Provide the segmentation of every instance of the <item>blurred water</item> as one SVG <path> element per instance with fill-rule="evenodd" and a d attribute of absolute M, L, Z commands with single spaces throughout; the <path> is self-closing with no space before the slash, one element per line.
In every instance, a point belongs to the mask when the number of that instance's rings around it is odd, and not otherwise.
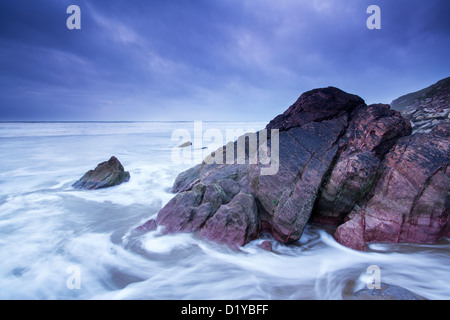
<path fill-rule="evenodd" d="M 0 299 L 348 299 L 354 291 L 366 287 L 367 268 L 372 264 L 381 267 L 381 281 L 404 287 L 428 299 L 450 299 L 450 241 L 446 238 L 436 245 L 372 245 L 370 252 L 357 252 L 341 246 L 331 236 L 332 231 L 316 226 L 308 226 L 301 240 L 295 245 L 287 246 L 273 242 L 274 252 L 268 252 L 257 247 L 264 239 L 254 241 L 238 251 L 201 240 L 190 234 L 162 235 L 161 229 L 145 234 L 134 232 L 134 228 L 156 215 L 160 208 L 173 196 L 169 191 L 176 176 L 193 164 L 174 164 L 171 160 L 171 152 L 180 141 L 171 141 L 171 134 L 176 129 L 193 130 L 193 122 L 135 122 L 77 123 L 0 123 Z M 131 176 L 130 182 L 112 188 L 93 191 L 72 190 L 71 185 L 87 171 L 113 155 L 117 156 Z M 212 128 L 221 130 L 238 128 L 256 130 L 264 128 L 264 123 L 245 123 L 209 122 L 203 124 L 205 130 Z M 80 289 L 71 289 L 70 283 L 73 267 L 78 268 Z"/>

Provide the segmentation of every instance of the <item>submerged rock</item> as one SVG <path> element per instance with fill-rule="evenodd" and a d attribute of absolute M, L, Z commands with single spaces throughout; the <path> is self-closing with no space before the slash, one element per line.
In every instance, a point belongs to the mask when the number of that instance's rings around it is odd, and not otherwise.
<path fill-rule="evenodd" d="M 271 252 L 273 251 L 272 245 L 270 241 L 264 240 L 266 241 L 264 241 L 260 244 L 257 246 L 264 250 Z"/>
<path fill-rule="evenodd" d="M 363 289 L 358 291 L 353 294 L 354 299 L 359 300 L 425 300 L 424 298 L 402 287 L 397 286 L 388 284 L 382 283 L 380 289 Z"/>
<path fill-rule="evenodd" d="M 142 232 L 148 232 L 157 230 L 157 225 L 155 220 L 154 219 L 150 219 L 142 225 L 137 227 L 136 230 Z"/>
<path fill-rule="evenodd" d="M 72 185 L 74 188 L 81 189 L 92 190 L 114 186 L 121 184 L 121 183 L 129 181 L 130 177 L 129 172 L 125 171 L 124 172 L 124 168 L 120 162 L 116 157 L 112 156 L 109 160 L 98 164 L 94 170 L 90 170 L 85 174 L 76 182 Z"/>

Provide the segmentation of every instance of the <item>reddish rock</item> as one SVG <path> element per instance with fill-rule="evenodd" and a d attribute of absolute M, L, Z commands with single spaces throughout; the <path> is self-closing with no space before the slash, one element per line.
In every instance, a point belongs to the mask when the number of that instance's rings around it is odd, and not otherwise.
<path fill-rule="evenodd" d="M 165 225 L 165 232 L 190 232 L 197 231 L 213 213 L 213 208 L 211 204 L 205 203 L 201 204 L 206 190 L 206 184 L 198 183 L 190 190 L 178 193 L 173 199 L 169 201 L 166 205 L 158 214 L 156 221 L 158 225 Z"/>
<path fill-rule="evenodd" d="M 420 133 L 400 139 L 395 147 L 387 155 L 379 171 L 380 177 L 373 191 L 373 195 L 368 201 L 352 219 L 339 227 L 336 232 L 335 236 L 338 241 L 349 247 L 358 249 L 365 243 L 377 242 L 388 243 L 408 242 L 413 243 L 433 243 L 445 236 L 449 228 L 449 214 L 450 170 L 449 166 L 450 152 L 450 123 L 442 123 L 429 133 Z M 362 230 L 360 225 L 365 226 Z"/>
<path fill-rule="evenodd" d="M 364 237 L 365 222 L 363 216 L 358 212 L 352 212 L 349 216 L 349 220 L 340 226 L 335 232 L 334 236 L 338 242 L 347 247 L 357 250 L 363 251 L 367 250 L 367 246 Z"/>
<path fill-rule="evenodd" d="M 154 219 L 150 219 L 142 225 L 136 228 L 137 231 L 146 232 L 154 231 L 157 229 L 157 225 L 155 220 Z"/>
<path fill-rule="evenodd" d="M 271 252 L 272 252 L 272 245 L 270 241 L 264 240 L 266 241 L 264 241 L 260 244 L 257 246 L 264 250 Z"/>
<path fill-rule="evenodd" d="M 206 222 L 204 227 L 201 230 L 200 235 L 204 238 L 236 248 L 244 245 L 258 237 L 260 228 L 260 223 L 256 203 L 252 195 L 241 192 L 233 198 L 233 200 L 229 203 L 221 206 L 213 216 Z"/>
<path fill-rule="evenodd" d="M 399 112 L 391 110 L 389 105 L 376 104 L 368 106 L 361 106 L 352 113 L 351 120 L 344 136 L 340 142 L 341 146 L 338 158 L 328 180 L 324 185 L 320 196 L 317 202 L 313 218 L 315 222 L 337 225 L 341 224 L 344 218 L 354 207 L 362 201 L 369 192 L 374 184 L 378 167 L 385 154 L 389 151 L 398 139 L 411 133 L 411 124 L 401 116 Z"/>
<path fill-rule="evenodd" d="M 211 165 L 202 164 L 182 173 L 177 179 L 174 185 L 174 190 L 181 190 L 159 213 L 156 220 L 158 224 L 165 226 L 166 232 L 198 232 L 201 237 L 227 244 L 232 247 L 241 246 L 258 237 L 263 225 L 277 240 L 287 243 L 299 240 L 310 217 L 316 197 L 324 176 L 329 169 L 338 149 L 337 143 L 347 124 L 347 116 L 343 115 L 337 119 L 311 123 L 299 128 L 294 128 L 280 134 L 280 171 L 272 176 L 261 176 L 259 165 L 237 164 Z M 247 196 L 252 197 L 254 203 L 249 208 L 250 212 L 240 207 L 239 202 L 245 200 Z M 253 206 L 257 212 L 253 215 Z"/>

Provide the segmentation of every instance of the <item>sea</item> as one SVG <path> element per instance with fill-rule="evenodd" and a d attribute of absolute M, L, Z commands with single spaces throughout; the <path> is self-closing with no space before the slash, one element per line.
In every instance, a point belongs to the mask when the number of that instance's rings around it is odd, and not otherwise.
<path fill-rule="evenodd" d="M 299 241 L 291 245 L 277 244 L 268 234 L 237 250 L 201 239 L 194 234 L 165 234 L 161 228 L 147 233 L 136 232 L 135 228 L 152 218 L 172 198 L 171 187 L 177 175 L 195 164 L 195 160 L 228 141 L 213 140 L 206 132 L 225 132 L 232 129 L 256 131 L 264 128 L 266 122 L 201 122 L 201 132 L 205 133 L 201 138 L 195 137 L 195 122 L 0 122 L 0 299 L 7 300 L 271 300 L 351 300 L 355 291 L 368 288 L 377 281 L 402 287 L 426 299 L 445 300 L 450 299 L 450 239 L 444 239 L 433 245 L 401 244 L 371 244 L 368 252 L 359 252 L 342 246 L 333 239 L 333 229 L 310 224 Z M 131 175 L 129 182 L 111 188 L 96 190 L 76 190 L 72 186 L 83 174 L 114 155 Z M 182 151 L 178 146 L 190 137 L 202 142 Z M 258 245 L 266 239 L 273 244 L 273 252 L 261 249 Z M 192 161 L 175 161 L 179 152 L 188 152 L 183 159 L 192 156 Z"/>

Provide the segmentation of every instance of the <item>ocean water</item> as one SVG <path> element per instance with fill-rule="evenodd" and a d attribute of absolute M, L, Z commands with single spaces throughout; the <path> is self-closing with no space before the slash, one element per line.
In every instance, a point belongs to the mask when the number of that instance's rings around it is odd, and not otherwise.
<path fill-rule="evenodd" d="M 132 231 L 139 225 L 156 216 L 161 207 L 173 197 L 169 190 L 178 174 L 194 164 L 175 164 L 172 155 L 174 148 L 182 142 L 170 139 L 175 129 L 183 129 L 193 134 L 194 122 L 99 122 L 0 123 L 0 299 L 220 299 L 350 299 L 352 292 L 366 288 L 370 275 L 368 268 L 374 265 L 379 267 L 381 281 L 403 287 L 427 299 L 450 299 L 450 240 L 444 239 L 436 245 L 422 245 L 402 244 L 390 245 L 372 244 L 369 252 L 359 252 L 343 247 L 333 239 L 332 230 L 312 225 L 307 227 L 303 236 L 296 244 L 288 246 L 273 242 L 274 252 L 267 252 L 257 246 L 264 240 L 274 241 L 268 237 L 255 241 L 236 251 L 217 244 L 202 240 L 191 234 L 162 235 L 161 229 L 145 234 Z M 93 191 L 75 190 L 70 186 L 87 171 L 114 154 L 132 175 L 129 182 L 112 188 Z M 226 122 L 203 122 L 203 129 L 216 129 L 225 133 L 226 129 L 260 130 L 266 123 Z M 214 151 L 212 145 L 207 149 L 193 148 L 195 154 Z M 213 141 L 219 147 L 227 141 Z"/>

